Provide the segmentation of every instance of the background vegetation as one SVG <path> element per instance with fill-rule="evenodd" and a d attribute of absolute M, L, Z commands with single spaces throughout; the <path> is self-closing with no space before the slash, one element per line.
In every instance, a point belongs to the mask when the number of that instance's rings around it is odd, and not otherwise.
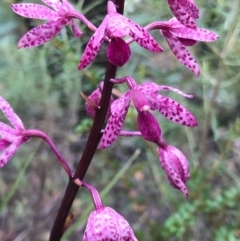
<path fill-rule="evenodd" d="M 191 72 L 178 63 L 158 31 L 152 31 L 153 36 L 161 43 L 165 50 L 164 54 L 153 54 L 138 47 L 134 42 L 131 46 L 132 57 L 129 63 L 118 71 L 118 76 L 131 75 L 139 82 L 150 80 L 165 85 L 170 85 L 195 95 L 194 100 L 187 100 L 176 94 L 165 93 L 180 102 L 192 111 L 198 119 L 200 125 L 192 130 L 170 122 L 160 115 L 156 115 L 161 125 L 166 141 L 182 150 L 188 158 L 191 166 L 191 178 L 188 183 L 190 197 L 187 201 L 182 193 L 172 188 L 160 167 L 157 154 L 154 146 L 140 138 L 118 138 L 117 142 L 110 149 L 97 152 L 86 177 L 86 181 L 94 185 L 101 192 L 105 205 L 113 207 L 127 219 L 133 228 L 138 240 L 162 240 L 175 241 L 192 240 L 235 241 L 240 240 L 240 102 L 240 76 L 239 72 L 240 60 L 240 23 L 239 19 L 240 7 L 239 0 L 226 1 L 222 0 L 196 0 L 201 12 L 201 16 L 198 22 L 200 26 L 213 30 L 219 34 L 220 39 L 212 44 L 200 43 L 191 49 L 201 66 L 201 75 L 196 79 Z M 29 29 L 41 22 L 26 20 L 14 14 L 9 7 L 13 0 L 0 1 L 0 94 L 8 100 L 25 123 L 26 128 L 36 128 L 41 129 L 50 135 L 71 166 L 75 167 L 84 147 L 91 121 L 85 114 L 84 101 L 80 98 L 79 91 L 89 94 L 103 78 L 105 65 L 104 50 L 91 67 L 83 71 L 77 71 L 77 66 L 83 49 L 91 34 L 87 30 L 83 39 L 74 39 L 69 29 L 65 29 L 49 43 L 37 48 L 25 50 L 17 50 L 17 40 Z M 68 179 L 57 163 L 56 159 L 46 144 L 36 139 L 32 139 L 23 146 L 6 166 L 0 170 L 0 240 L 9 241 L 43 241 L 47 240 Z M 143 0 L 127 0 L 125 13 L 142 26 L 154 20 L 167 20 L 172 16 L 165 1 Z M 74 221 L 62 240 L 82 240 L 84 230 L 88 215 L 92 209 L 89 194 L 86 190 L 81 189 L 73 205 Z M 84 12 L 97 26 L 101 20 L 105 10 L 105 3 L 99 0 L 82 2 L 74 1 L 79 11 Z M 125 129 L 136 129 L 136 113 L 132 110 L 128 113 Z M 124 85 L 117 90 L 123 93 L 126 89 Z M 1 113 L 0 120 L 6 121 Z"/>

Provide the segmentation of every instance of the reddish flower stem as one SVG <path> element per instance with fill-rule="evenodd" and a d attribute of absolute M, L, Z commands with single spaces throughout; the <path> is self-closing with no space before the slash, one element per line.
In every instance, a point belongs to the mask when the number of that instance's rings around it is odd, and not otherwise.
<path fill-rule="evenodd" d="M 23 136 L 28 137 L 37 137 L 41 138 L 48 143 L 52 150 L 55 154 L 59 162 L 64 169 L 68 174 L 69 176 L 73 177 L 74 175 L 73 171 L 71 169 L 68 164 L 65 160 L 64 158 L 53 142 L 50 138 L 49 136 L 48 136 L 43 132 L 39 130 L 35 129 L 28 129 L 30 130 L 26 130 L 23 134 Z"/>
<path fill-rule="evenodd" d="M 64 226 L 65 221 L 70 211 L 73 202 L 75 198 L 79 188 L 74 182 L 74 179 L 78 178 L 81 180 L 83 180 L 86 173 L 99 143 L 101 135 L 101 130 L 103 126 L 107 111 L 112 91 L 113 85 L 110 81 L 111 78 L 115 78 L 117 69 L 118 68 L 110 63 L 108 63 L 106 70 L 103 89 L 100 104 L 100 109 L 96 111 L 96 116 L 93 123 L 84 151 L 79 163 L 73 179 L 71 177 L 70 179 L 63 198 L 59 209 L 51 232 L 49 241 L 60 241 L 63 233 L 62 231 Z M 124 4 L 124 0 L 116 0 L 115 3 L 118 7 L 118 12 L 123 15 Z"/>

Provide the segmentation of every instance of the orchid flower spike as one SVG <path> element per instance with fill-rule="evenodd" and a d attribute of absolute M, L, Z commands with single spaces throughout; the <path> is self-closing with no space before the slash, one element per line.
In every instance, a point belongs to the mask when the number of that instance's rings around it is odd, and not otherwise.
<path fill-rule="evenodd" d="M 186 182 L 190 177 L 189 169 L 189 165 L 188 161 L 181 151 L 176 148 L 177 147 L 171 146 L 170 145 L 165 148 L 162 148 L 158 147 L 157 149 L 159 156 L 160 163 L 163 169 L 166 174 L 171 185 L 173 188 L 181 190 L 184 194 L 187 199 L 188 197 L 188 190 L 185 184 Z"/>
<path fill-rule="evenodd" d="M 4 123 L 0 122 L 0 134 L 2 138 L 0 140 L 0 151 L 3 151 L 0 155 L 0 168 L 4 166 L 13 156 L 21 145 L 29 139 L 29 137 L 26 137 L 22 134 L 26 131 L 21 120 L 20 119 L 13 110 L 11 106 L 9 104 L 4 98 L 0 96 L 0 109 L 1 109 L 3 113 L 13 126 L 15 128 L 13 128 L 9 126 Z"/>
<path fill-rule="evenodd" d="M 75 38 L 83 35 L 81 31 L 78 27 L 74 19 L 72 18 L 77 18 L 81 19 L 85 17 L 76 11 L 74 9 L 72 5 L 66 0 L 42 0 L 45 4 L 49 6 L 50 8 L 42 5 L 30 3 L 24 3 L 12 4 L 12 10 L 19 15 L 28 18 L 32 18 L 44 20 L 47 20 L 47 22 L 34 28 L 27 33 L 19 40 L 18 44 L 18 48 L 24 48 L 35 47 L 44 44 L 60 32 L 62 28 L 70 24 Z"/>
<path fill-rule="evenodd" d="M 218 35 L 211 31 L 197 27 L 193 29 L 185 26 L 180 23 L 177 19 L 173 18 L 168 21 L 161 24 L 161 32 L 166 39 L 169 46 L 173 53 L 181 63 L 191 70 L 196 75 L 194 76 L 199 76 L 200 72 L 199 66 L 194 58 L 191 54 L 187 49 L 186 46 L 191 46 L 197 43 L 197 41 L 210 42 L 214 41 L 218 39 Z"/>
<path fill-rule="evenodd" d="M 171 10 L 173 14 L 178 20 L 179 22 L 187 27 L 192 28 L 196 28 L 196 24 L 195 21 L 198 17 L 199 19 L 199 10 L 196 4 L 195 4 L 194 0 L 168 0 L 168 3 Z"/>
<path fill-rule="evenodd" d="M 102 95 L 102 91 L 104 83 L 105 82 L 101 81 L 98 88 L 95 90 L 87 97 L 89 101 L 86 100 L 85 108 L 87 113 L 90 117 L 95 118 L 96 112 L 96 107 L 99 108 L 100 100 Z M 109 104 L 109 108 L 106 117 L 109 118 L 111 116 L 110 107 L 112 103 L 114 100 L 111 95 L 110 103 Z"/>
<path fill-rule="evenodd" d="M 128 222 L 118 213 L 110 207 L 104 207 L 102 203 L 101 199 L 96 189 L 92 186 L 83 182 L 82 181 L 82 185 L 86 187 L 91 193 L 93 202 L 94 202 L 95 210 L 91 212 L 90 216 L 89 216 L 85 232 L 84 233 L 83 241 L 96 241 L 115 240 L 119 240 L 138 241 L 134 234 Z"/>
<path fill-rule="evenodd" d="M 107 124 L 101 140 L 99 146 L 100 149 L 106 148 L 112 144 L 117 138 L 120 133 L 129 108 L 131 100 L 132 100 L 139 114 L 142 112 L 138 118 L 138 123 L 139 129 L 142 133 L 145 139 L 147 139 L 145 132 L 142 127 L 144 121 L 148 120 L 152 123 L 151 127 L 158 133 L 159 139 L 155 139 L 151 136 L 150 140 L 158 144 L 161 139 L 161 128 L 156 126 L 156 122 L 147 110 L 157 110 L 168 119 L 179 124 L 190 127 L 197 127 L 197 121 L 193 115 L 185 108 L 175 101 L 167 97 L 158 94 L 158 91 L 163 90 L 170 90 L 189 98 L 193 97 L 192 95 L 188 95 L 177 89 L 168 86 L 164 86 L 158 85 L 152 82 L 148 82 L 143 84 L 137 85 L 134 79 L 128 76 L 118 80 L 111 80 L 115 83 L 120 82 L 126 81 L 131 89 L 124 94 L 119 98 L 112 103 L 111 108 L 111 115 Z M 148 116 L 142 116 L 145 111 Z"/>
<path fill-rule="evenodd" d="M 120 14 L 116 12 L 116 7 L 112 1 L 108 1 L 107 14 L 103 21 L 97 30 L 93 35 L 89 41 L 83 54 L 78 69 L 83 69 L 90 65 L 93 60 L 96 56 L 100 49 L 105 39 L 109 40 L 107 51 L 107 57 L 109 61 L 114 65 L 121 67 L 129 60 L 131 53 L 130 49 L 128 45 L 122 38 L 129 35 L 142 47 L 150 51 L 157 52 L 162 52 L 162 49 L 146 30 L 139 25 L 131 21 L 131 20 Z"/>

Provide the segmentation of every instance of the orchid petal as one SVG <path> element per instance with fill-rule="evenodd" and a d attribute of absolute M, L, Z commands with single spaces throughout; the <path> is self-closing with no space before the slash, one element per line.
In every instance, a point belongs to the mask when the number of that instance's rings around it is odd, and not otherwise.
<path fill-rule="evenodd" d="M 157 52 L 162 52 L 163 50 L 160 46 L 146 30 L 126 17 L 119 14 L 113 14 L 108 16 L 110 16 L 110 17 L 106 27 L 109 37 L 117 37 L 121 38 L 126 36 L 129 35 L 142 47 L 150 51 Z"/>
<path fill-rule="evenodd" d="M 195 0 L 180 0 L 179 2 L 181 3 L 188 12 L 190 16 L 191 16 L 195 19 L 199 18 L 199 10 L 195 2 L 193 1 Z"/>
<path fill-rule="evenodd" d="M 54 11 L 49 8 L 42 5 L 37 4 L 25 3 L 21 3 L 17 4 L 12 4 L 11 7 L 14 12 L 21 16 L 28 18 L 40 19 L 45 20 L 55 20 L 60 17 L 59 16 L 58 13 Z"/>
<path fill-rule="evenodd" d="M 108 147 L 116 140 L 120 133 L 127 113 L 127 111 L 125 115 L 113 115 L 110 117 L 108 122 L 105 128 L 102 138 L 98 147 L 99 149 L 103 149 Z"/>
<path fill-rule="evenodd" d="M 17 137 L 21 134 L 19 130 L 14 129 L 10 127 L 4 123 L 0 122 L 0 136 L 2 136 L 2 139 L 11 143 L 15 141 Z"/>
<path fill-rule="evenodd" d="M 117 138 L 120 133 L 125 119 L 127 114 L 131 99 L 130 100 L 130 96 L 131 92 L 129 91 L 125 94 L 126 95 L 121 97 L 112 103 L 111 108 L 111 112 L 112 114 L 105 128 L 105 130 L 102 138 L 98 148 L 102 149 L 107 147 L 111 145 Z"/>
<path fill-rule="evenodd" d="M 198 65 L 194 58 L 186 48 L 178 39 L 178 38 L 173 35 L 168 31 L 163 30 L 162 32 L 165 37 L 170 48 L 179 61 L 183 64 L 188 68 L 193 71 L 196 77 L 199 76 L 200 72 L 199 66 Z"/>
<path fill-rule="evenodd" d="M 127 91 L 126 93 L 112 103 L 111 107 L 111 111 L 112 115 L 120 115 L 125 114 L 126 111 L 127 113 L 130 104 L 131 98 L 131 92 L 133 91 Z"/>
<path fill-rule="evenodd" d="M 70 20 L 68 19 L 60 19 L 56 21 L 51 21 L 44 24 L 38 26 L 34 28 L 28 32 L 19 40 L 18 44 L 18 48 L 26 48 L 35 47 L 41 45 L 45 43 L 51 39 L 60 32 L 62 28 L 68 24 Z"/>
<path fill-rule="evenodd" d="M 0 139 L 0 151 L 2 151 L 8 147 L 12 142 L 8 142 L 8 141 L 4 139 Z"/>
<path fill-rule="evenodd" d="M 196 28 L 196 24 L 195 21 L 197 14 L 194 14 L 194 11 L 187 11 L 190 9 L 185 9 L 186 5 L 182 5 L 182 1 L 183 2 L 185 1 L 173 0 L 168 0 L 169 6 L 173 14 L 179 21 L 179 22 L 188 27 L 192 28 Z M 193 10 L 193 8 L 189 8 L 191 9 Z M 193 14 L 191 17 L 191 15 L 190 14 Z"/>
<path fill-rule="evenodd" d="M 106 24 L 108 20 L 107 16 L 97 30 L 90 39 L 88 43 L 82 56 L 82 58 L 79 64 L 78 69 L 83 69 L 90 65 L 93 60 L 96 56 L 99 51 L 104 40 Z"/>
<path fill-rule="evenodd" d="M 106 26 L 107 35 L 111 38 L 113 37 L 117 37 L 121 38 L 126 36 L 130 34 L 130 24 L 135 24 L 127 18 L 120 14 L 116 13 L 112 14 L 109 14 L 108 16 L 108 20 Z"/>
<path fill-rule="evenodd" d="M 162 52 L 163 50 L 162 48 L 150 34 L 143 28 L 139 25 L 135 23 L 128 19 L 129 25 L 130 23 L 130 29 L 131 27 L 129 34 L 140 46 L 150 51 L 155 52 Z"/>
<path fill-rule="evenodd" d="M 158 93 L 159 89 L 159 85 L 155 84 L 157 83 L 150 82 L 146 82 L 146 83 L 141 84 L 134 87 L 135 90 L 137 90 L 142 93 L 146 95 L 155 93 L 156 94 Z"/>
<path fill-rule="evenodd" d="M 149 100 L 149 102 L 152 108 L 159 111 L 160 113 L 168 119 L 179 124 L 190 127 L 195 127 L 198 125 L 197 121 L 193 115 L 184 107 L 177 102 L 173 100 L 170 98 L 164 96 L 158 95 L 158 96 Z"/>
<path fill-rule="evenodd" d="M 199 41 L 210 42 L 214 41 L 220 37 L 215 33 L 211 31 L 205 29 L 199 28 L 194 29 L 190 28 L 187 28 L 183 26 L 181 27 L 175 28 L 171 28 L 169 31 L 174 35 L 177 37 L 185 39 L 189 39 Z"/>
<path fill-rule="evenodd" d="M 13 156 L 15 154 L 17 150 L 24 141 L 22 137 L 20 137 L 14 141 L 0 156 L 0 168 L 2 168 Z"/>
<path fill-rule="evenodd" d="M 158 85 L 158 89 L 159 91 L 162 90 L 168 90 L 173 91 L 185 97 L 189 98 L 193 98 L 195 96 L 193 95 L 184 93 L 184 92 L 176 88 L 170 87 L 171 86 Z"/>
<path fill-rule="evenodd" d="M 0 108 L 6 117 L 15 128 L 20 131 L 24 131 L 25 129 L 23 124 L 20 118 L 16 114 L 10 105 L 4 98 L 0 96 Z M 5 128 L 4 126 L 3 128 Z"/>
<path fill-rule="evenodd" d="M 121 38 L 113 38 L 108 45 L 107 50 L 107 57 L 110 63 L 111 63 L 116 66 L 121 67 L 129 61 L 131 55 L 131 51 L 129 45 Z"/>

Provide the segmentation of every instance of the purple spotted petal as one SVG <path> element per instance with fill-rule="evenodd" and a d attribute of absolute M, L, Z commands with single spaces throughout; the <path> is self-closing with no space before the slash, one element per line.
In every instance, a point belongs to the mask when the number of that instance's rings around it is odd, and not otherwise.
<path fill-rule="evenodd" d="M 129 35 L 130 33 L 130 26 L 132 23 L 132 21 L 131 21 L 124 16 L 120 14 L 116 13 L 112 13 L 114 14 L 109 14 L 108 20 L 106 26 L 106 32 L 107 34 L 110 38 L 115 37 L 121 38 Z"/>
<path fill-rule="evenodd" d="M 107 147 L 111 145 L 117 138 L 120 133 L 125 119 L 127 114 L 131 99 L 130 98 L 131 91 L 128 91 L 121 97 L 112 103 L 111 108 L 111 112 L 112 114 L 106 126 L 100 143 L 98 148 L 102 149 Z"/>
<path fill-rule="evenodd" d="M 129 46 L 123 39 L 119 38 L 113 38 L 108 45 L 107 50 L 107 57 L 109 61 L 110 62 L 114 65 L 120 67 L 121 67 L 129 60 L 131 55 L 131 51 Z"/>
<path fill-rule="evenodd" d="M 199 10 L 194 0 L 180 0 L 181 3 L 188 12 L 190 16 L 191 16 L 195 19 L 199 18 Z"/>
<path fill-rule="evenodd" d="M 56 21 L 51 21 L 44 24 L 38 26 L 34 28 L 28 32 L 19 40 L 18 44 L 18 48 L 26 48 L 35 47 L 41 45 L 45 43 L 51 39 L 60 32 L 62 28 L 68 24 L 70 20 L 68 19 L 60 19 Z"/>
<path fill-rule="evenodd" d="M 23 137 L 20 137 L 18 138 L 4 151 L 3 152 L 0 156 L 0 168 L 2 168 L 13 156 L 16 152 L 17 150 L 24 141 L 22 138 Z"/>
<path fill-rule="evenodd" d="M 185 108 L 177 102 L 169 98 L 164 96 L 159 95 L 154 99 L 152 99 L 148 102 L 151 103 L 152 108 L 159 111 L 160 113 L 168 119 L 179 124 L 190 127 L 195 127 L 198 125 L 197 121 L 193 115 Z"/>
<path fill-rule="evenodd" d="M 111 111 L 112 115 L 125 115 L 123 114 L 127 113 L 130 103 L 131 99 L 131 91 L 128 91 L 119 98 L 112 103 L 111 107 Z"/>
<path fill-rule="evenodd" d="M 103 207 L 103 208 L 96 210 L 92 211 L 89 217 L 86 229 L 84 234 L 83 241 L 91 241 L 116 240 L 120 240 L 137 241 L 137 240 L 130 226 L 126 220 L 119 214 L 114 210 L 111 208 L 107 207 Z"/>
<path fill-rule="evenodd" d="M 111 115 L 107 124 L 104 131 L 102 138 L 98 147 L 99 149 L 103 149 L 108 147 L 116 140 L 120 133 L 122 129 L 123 124 L 126 117 L 127 111 L 121 115 Z M 130 104 L 130 101 L 129 102 Z"/>
<path fill-rule="evenodd" d="M 22 133 L 18 130 L 14 129 L 10 127 L 4 123 L 0 122 L 0 134 L 2 138 L 3 139 L 9 142 L 12 142 Z"/>
<path fill-rule="evenodd" d="M 79 64 L 78 69 L 83 69 L 90 65 L 93 60 L 96 56 L 99 51 L 104 40 L 106 24 L 108 20 L 107 16 L 97 30 L 90 39 L 88 43 L 82 56 L 82 58 Z"/>
<path fill-rule="evenodd" d="M 148 82 L 141 84 L 134 87 L 135 90 L 137 90 L 142 93 L 146 95 L 154 93 L 157 94 L 159 90 L 159 85 L 155 84 L 157 83 L 151 82 Z"/>
<path fill-rule="evenodd" d="M 12 4 L 11 6 L 13 11 L 19 15 L 28 18 L 40 19 L 45 20 L 55 20 L 60 17 L 59 16 L 58 13 L 54 11 L 49 8 L 42 5 L 37 4 L 25 3 L 21 3 L 17 4 Z"/>
<path fill-rule="evenodd" d="M 199 76 L 200 72 L 199 66 L 198 65 L 194 58 L 186 48 L 178 39 L 178 38 L 173 35 L 168 31 L 163 30 L 162 32 L 165 37 L 170 48 L 179 61 L 183 64 L 188 68 L 193 71 L 196 77 Z"/>
<path fill-rule="evenodd" d="M 173 14 L 179 21 L 179 22 L 188 27 L 192 28 L 196 28 L 195 18 L 198 17 L 198 14 L 193 12 L 194 8 L 190 7 L 195 5 L 191 4 L 190 4 L 188 9 L 186 9 L 187 4 L 186 3 L 187 0 L 168 0 L 169 6 Z"/>
<path fill-rule="evenodd" d="M 169 90 L 177 93 L 187 98 L 192 98 L 195 96 L 193 95 L 184 93 L 184 92 L 176 88 L 175 88 L 168 86 L 158 85 L 158 89 L 159 91 L 162 90 Z"/>
<path fill-rule="evenodd" d="M 24 131 L 25 129 L 23 124 L 20 118 L 16 114 L 13 110 L 12 108 L 9 104 L 4 98 L 0 96 L 0 109 L 1 109 L 3 113 L 10 122 L 16 129 L 20 131 Z M 6 127 L 2 122 L 1 126 L 6 132 L 6 130 L 8 131 L 11 133 L 13 133 L 8 128 L 6 129 Z"/>
<path fill-rule="evenodd" d="M 181 26 L 183 27 L 171 28 L 169 31 L 174 35 L 177 37 L 185 39 L 189 39 L 198 41 L 211 42 L 216 40 L 219 36 L 215 33 L 211 31 L 205 29 L 199 28 L 194 29 Z"/>
<path fill-rule="evenodd" d="M 139 25 L 135 23 L 128 19 L 131 29 L 129 35 L 142 47 L 150 51 L 159 53 L 163 51 L 162 47 L 158 44 L 150 34 L 143 28 Z"/>
<path fill-rule="evenodd" d="M 12 142 L 8 142 L 8 141 L 4 139 L 0 139 L 0 151 L 2 151 L 8 147 Z"/>
<path fill-rule="evenodd" d="M 172 146 L 168 146 L 166 147 L 168 148 L 164 149 L 158 147 L 157 149 L 159 156 L 160 163 L 163 169 L 167 176 L 170 183 L 173 187 L 182 191 L 186 197 L 187 199 L 188 195 L 188 190 L 185 184 L 186 181 L 190 178 L 188 161 L 187 160 L 185 156 L 176 148 Z"/>
<path fill-rule="evenodd" d="M 179 38 L 178 36 L 178 40 L 185 46 L 192 46 L 196 44 L 198 42 L 195 40 L 189 39 Z"/>

